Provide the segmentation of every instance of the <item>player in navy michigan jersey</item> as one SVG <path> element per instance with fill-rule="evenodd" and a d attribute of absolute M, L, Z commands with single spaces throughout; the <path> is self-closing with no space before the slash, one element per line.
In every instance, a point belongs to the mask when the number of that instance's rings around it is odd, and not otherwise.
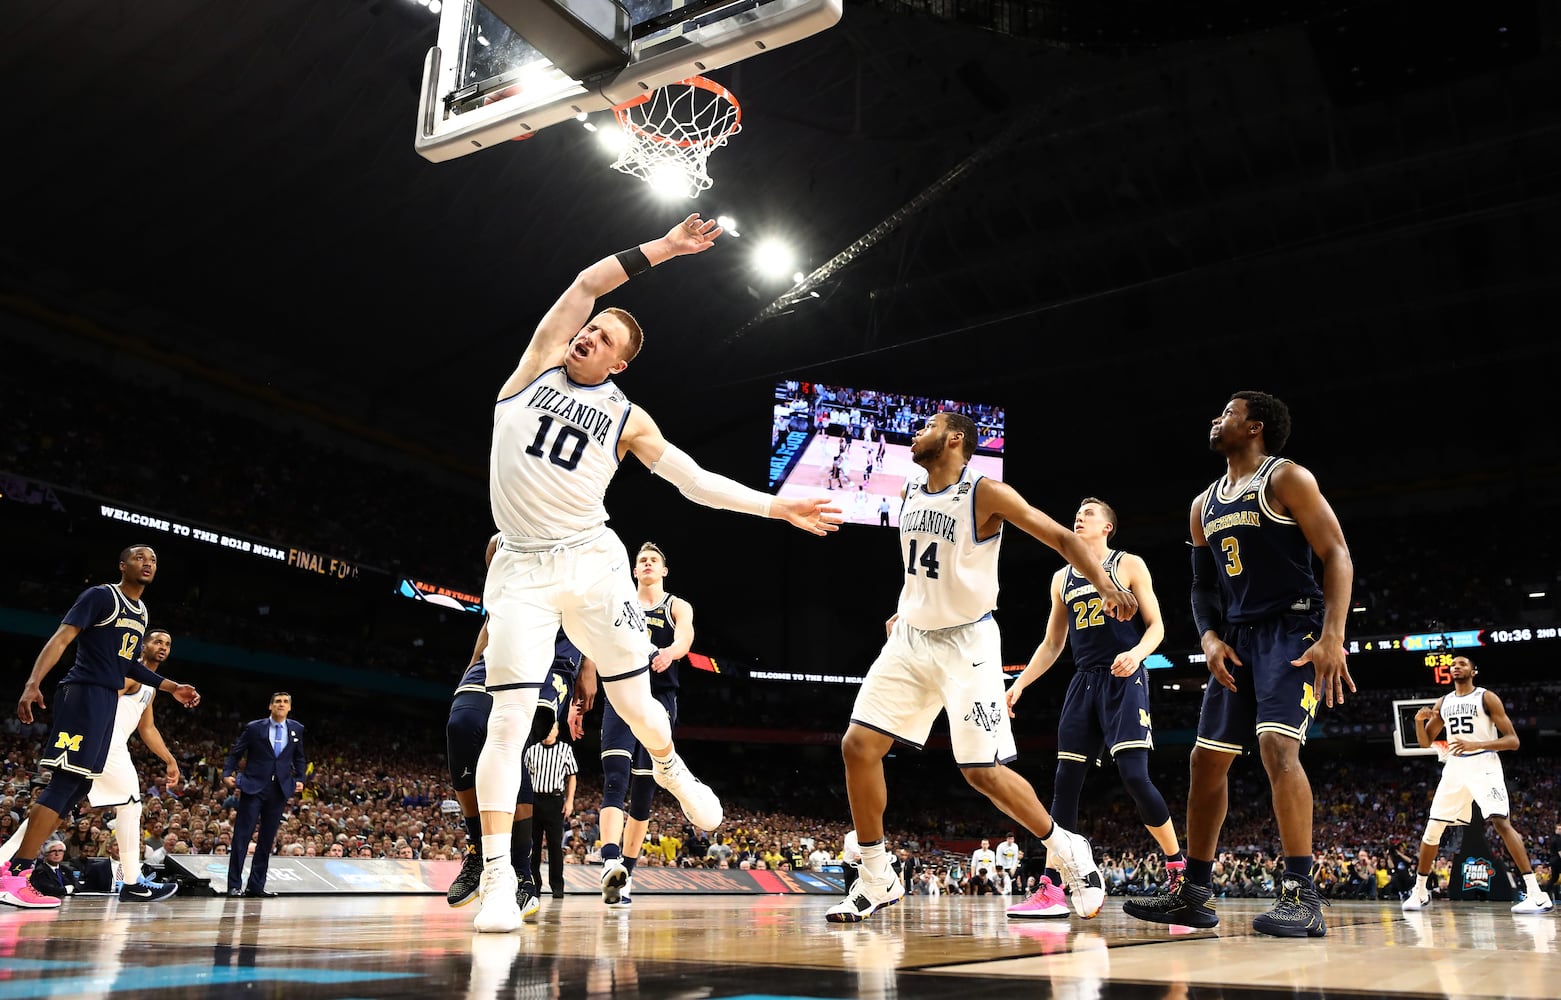
<path fill-rule="evenodd" d="M 1193 499 L 1190 516 L 1193 615 L 1213 682 L 1207 685 L 1190 766 L 1187 875 L 1177 892 L 1159 894 L 1123 904 L 1129 915 L 1158 922 L 1207 927 L 1219 923 L 1213 907 L 1211 871 L 1228 805 L 1227 773 L 1232 762 L 1255 740 L 1268 776 L 1285 861 L 1274 908 L 1253 920 L 1254 931 L 1281 937 L 1319 937 L 1326 934 L 1320 898 L 1310 876 L 1313 856 L 1313 796 L 1298 753 L 1320 702 L 1332 707 L 1355 689 L 1346 665 L 1344 636 L 1354 569 L 1339 522 L 1309 471 L 1277 455 L 1288 441 L 1292 422 L 1286 404 L 1265 392 L 1236 392 L 1210 427 L 1209 446 L 1227 460 L 1226 474 Z M 1323 563 L 1321 586 L 1313 571 L 1313 555 Z"/>
<path fill-rule="evenodd" d="M 1045 635 L 1024 671 L 1007 690 L 1010 716 L 1026 688 L 1052 667 L 1067 642 L 1076 668 L 1063 701 L 1057 736 L 1058 759 L 1051 812 L 1055 821 L 1070 829 L 1076 825 L 1087 766 L 1103 746 L 1110 753 L 1141 819 L 1164 853 L 1172 879 L 1179 879 L 1185 866 L 1168 806 L 1148 774 L 1148 753 L 1153 747 L 1148 684 L 1143 662 L 1163 641 L 1164 627 L 1148 567 L 1141 557 L 1108 547 L 1117 532 L 1118 520 L 1114 508 L 1094 496 L 1082 501 L 1075 517 L 1074 531 L 1114 581 L 1138 599 L 1139 614 L 1125 622 L 1106 616 L 1094 585 L 1068 566 L 1056 571 L 1051 582 L 1051 610 Z M 1058 871 L 1049 867 L 1031 897 L 1007 910 L 1009 918 L 1044 918 L 1068 916 Z"/>
<path fill-rule="evenodd" d="M 1074 893 L 1074 908 L 1085 919 L 1096 916 L 1106 894 L 1088 842 L 1053 821 L 1028 781 L 1006 765 L 1017 756 L 1005 702 L 1000 636 L 993 616 L 998 594 L 998 555 L 1004 523 L 1011 523 L 1059 552 L 1096 586 L 1103 614 L 1125 619 L 1137 612 L 1137 600 L 1110 578 L 1079 538 L 1027 502 L 1011 487 L 969 468 L 978 438 L 974 422 L 963 413 L 939 412 L 913 437 L 911 458 L 928 476 L 907 489 L 899 523 L 900 557 L 904 583 L 886 643 L 861 686 L 842 745 L 850 807 L 862 854 L 860 874 L 843 901 L 825 912 L 830 922 L 856 922 L 901 899 L 905 890 L 883 841 L 883 818 L 887 797 L 882 761 L 896 740 L 921 748 L 936 718 L 946 710 L 955 761 L 970 784 L 1043 841 Z"/>
<path fill-rule="evenodd" d="M 612 705 L 610 696 L 603 713 L 601 747 L 604 791 L 600 817 L 603 870 L 601 881 L 604 904 L 621 907 L 631 905 L 632 875 L 643 848 L 655 788 L 651 759 Z M 657 650 L 651 664 L 651 687 L 653 695 L 666 711 L 671 725 L 676 727 L 679 664 L 689 651 L 694 637 L 692 605 L 686 600 L 666 592 L 664 586 L 667 570 L 665 555 L 655 543 L 644 542 L 636 555 L 635 570 L 638 598 L 650 639 Z M 628 799 L 627 821 L 623 807 Z"/>
<path fill-rule="evenodd" d="M 77 658 L 55 690 L 51 734 L 45 740 L 40 766 L 51 767 L 55 774 L 28 811 L 28 829 L 18 848 L 20 859 L 34 858 L 63 815 L 89 794 L 91 782 L 102 773 L 112 747 L 120 691 L 128 677 L 173 695 L 181 704 L 192 708 L 200 702 L 196 688 L 167 679 L 140 661 L 140 646 L 150 619 L 141 595 L 157 574 L 157 556 L 150 546 L 132 545 L 119 554 L 120 582 L 91 587 L 83 591 L 39 654 L 19 700 L 17 714 L 22 723 L 32 724 L 34 707 L 46 708 L 40 685 L 74 640 Z"/>

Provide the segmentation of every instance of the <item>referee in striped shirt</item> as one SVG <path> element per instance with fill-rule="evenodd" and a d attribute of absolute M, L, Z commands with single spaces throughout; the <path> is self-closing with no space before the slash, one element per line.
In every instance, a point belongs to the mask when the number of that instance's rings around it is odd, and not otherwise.
<path fill-rule="evenodd" d="M 548 844 L 548 878 L 554 899 L 563 899 L 565 892 L 563 826 L 565 818 L 573 812 L 578 767 L 570 743 L 558 741 L 559 728 L 556 721 L 544 741 L 526 749 L 523 757 L 524 765 L 531 774 L 535 795 L 534 823 L 532 835 L 531 869 L 540 881 L 542 847 L 544 836 Z"/>

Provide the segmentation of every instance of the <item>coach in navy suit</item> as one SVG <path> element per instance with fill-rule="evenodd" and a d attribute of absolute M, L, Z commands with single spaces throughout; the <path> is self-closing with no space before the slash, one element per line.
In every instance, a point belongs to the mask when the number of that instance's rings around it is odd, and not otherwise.
<path fill-rule="evenodd" d="M 278 691 L 270 700 L 270 716 L 247 723 L 224 761 L 223 773 L 225 786 L 240 790 L 229 864 L 228 887 L 229 896 L 275 896 L 265 888 L 268 865 L 287 800 L 302 792 L 307 765 L 303 742 L 304 726 L 288 718 L 292 705 L 290 693 Z M 250 841 L 258 822 L 259 835 L 247 886 L 241 889 L 243 867 Z M 237 773 L 241 757 L 245 761 L 242 773 Z"/>

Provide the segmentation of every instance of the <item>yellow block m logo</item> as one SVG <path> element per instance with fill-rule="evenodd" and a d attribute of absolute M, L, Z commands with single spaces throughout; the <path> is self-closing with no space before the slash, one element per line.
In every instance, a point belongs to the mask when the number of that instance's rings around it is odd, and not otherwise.
<path fill-rule="evenodd" d="M 60 749 L 64 749 L 74 752 L 80 752 L 83 737 L 79 735 L 74 736 L 62 731 L 58 736 L 53 748 Z"/>

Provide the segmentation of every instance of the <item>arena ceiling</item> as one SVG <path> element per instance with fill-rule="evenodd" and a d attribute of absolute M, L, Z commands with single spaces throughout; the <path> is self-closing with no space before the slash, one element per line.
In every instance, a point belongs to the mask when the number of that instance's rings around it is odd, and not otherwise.
<path fill-rule="evenodd" d="M 818 37 L 713 74 L 743 101 L 745 131 L 710 161 L 716 186 L 692 206 L 655 200 L 642 183 L 611 171 L 586 132 L 570 123 L 448 163 L 427 163 L 412 149 L 417 85 L 436 20 L 410 0 L 279 0 L 262 4 L 54 2 L 14 10 L 0 44 L 11 122 L 0 254 L 9 301 L 91 318 L 162 353 L 222 372 L 481 468 L 489 400 L 538 317 L 578 268 L 605 253 L 661 233 L 687 210 L 738 217 L 742 234 L 701 259 L 679 261 L 613 296 L 645 320 L 649 346 L 624 383 L 682 441 L 712 437 L 723 411 L 782 373 L 1006 404 L 1037 426 L 1059 423 L 1148 449 L 1187 447 L 1189 414 L 1211 417 L 1230 389 L 1257 384 L 1306 401 L 1334 436 L 1349 437 L 1362 409 L 1419 413 L 1418 454 L 1487 440 L 1452 400 L 1516 403 L 1516 419 L 1544 418 L 1528 390 L 1559 358 L 1543 329 L 1561 270 L 1561 74 L 1555 10 L 1537 0 L 1497 0 L 1432 20 L 1411 3 L 1294 2 L 1258 21 L 1238 3 L 1151 4 L 1129 0 L 849 0 L 842 23 Z M 746 251 L 762 236 L 782 236 L 799 247 L 812 294 L 771 307 L 786 289 L 752 273 Z"/>

